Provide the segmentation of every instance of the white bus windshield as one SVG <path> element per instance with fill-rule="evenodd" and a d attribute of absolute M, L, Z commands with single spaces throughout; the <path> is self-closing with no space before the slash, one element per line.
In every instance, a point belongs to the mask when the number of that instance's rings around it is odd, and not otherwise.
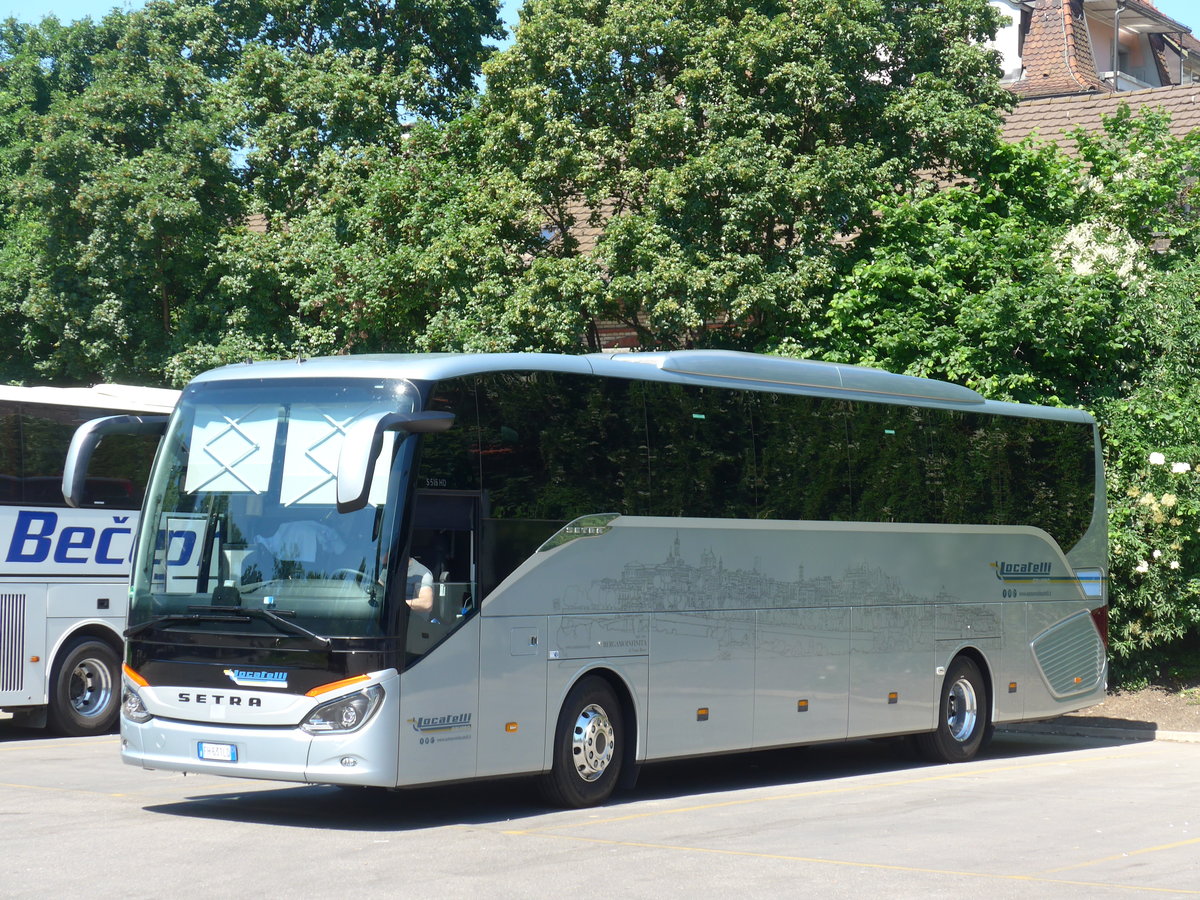
<path fill-rule="evenodd" d="M 321 636 L 380 636 L 386 613 L 383 586 L 390 553 L 381 536 L 389 532 L 383 520 L 395 487 L 390 476 L 397 436 L 385 433 L 366 506 L 352 513 L 338 513 L 335 503 L 338 462 L 347 430 L 365 417 L 384 412 L 412 412 L 418 398 L 409 384 L 366 381 L 334 384 L 316 381 L 197 386 L 187 391 L 167 434 L 152 488 L 147 523 L 157 522 L 156 531 L 144 530 L 132 579 L 131 628 L 153 624 L 253 633 L 287 630 L 285 622 Z"/>

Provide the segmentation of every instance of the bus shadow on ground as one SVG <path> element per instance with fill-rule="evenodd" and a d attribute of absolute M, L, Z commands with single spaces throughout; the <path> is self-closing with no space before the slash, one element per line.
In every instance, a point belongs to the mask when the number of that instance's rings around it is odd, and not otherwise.
<path fill-rule="evenodd" d="M 174 816 L 295 827 L 374 832 L 402 832 L 444 827 L 508 823 L 525 828 L 534 820 L 579 814 L 549 807 L 541 800 L 533 778 L 515 778 L 391 791 L 371 788 L 346 788 L 324 785 L 263 788 L 257 780 L 244 789 L 192 795 L 183 801 L 145 806 L 146 811 Z M 892 742 L 856 741 L 664 762 L 643 766 L 634 789 L 617 792 L 604 808 L 616 812 L 635 803 L 687 799 L 696 803 L 717 804 L 725 801 L 723 795 L 754 789 L 814 790 L 848 777 L 894 773 L 901 778 L 943 767 L 906 758 L 906 753 Z M 996 762 L 1129 743 L 1118 739 L 1001 732 L 979 760 Z"/>

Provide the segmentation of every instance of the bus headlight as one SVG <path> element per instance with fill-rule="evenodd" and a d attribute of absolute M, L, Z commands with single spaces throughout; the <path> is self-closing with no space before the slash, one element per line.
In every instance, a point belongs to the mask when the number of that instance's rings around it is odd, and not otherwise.
<path fill-rule="evenodd" d="M 131 722 L 142 724 L 152 719 L 153 715 L 148 712 L 140 695 L 136 688 L 125 682 L 123 686 L 121 704 L 122 715 Z"/>
<path fill-rule="evenodd" d="M 301 724 L 301 729 L 310 734 L 343 734 L 355 731 L 363 726 L 382 702 L 384 695 L 384 691 L 381 685 L 373 685 L 358 692 L 335 699 L 316 707 Z"/>

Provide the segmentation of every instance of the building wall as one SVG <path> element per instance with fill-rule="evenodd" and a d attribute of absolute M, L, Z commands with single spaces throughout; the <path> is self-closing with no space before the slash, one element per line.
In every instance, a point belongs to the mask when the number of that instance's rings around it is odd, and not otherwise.
<path fill-rule="evenodd" d="M 990 47 L 999 51 L 1002 56 L 1001 66 L 1003 73 L 1001 81 L 1006 82 L 1015 81 L 1020 78 L 1022 71 L 1022 64 L 1020 52 L 1020 34 L 1021 10 L 1017 3 L 1010 0 L 989 0 L 991 6 L 999 10 L 1002 15 L 1008 17 L 1009 23 L 1001 26 L 994 41 L 988 43 Z"/>

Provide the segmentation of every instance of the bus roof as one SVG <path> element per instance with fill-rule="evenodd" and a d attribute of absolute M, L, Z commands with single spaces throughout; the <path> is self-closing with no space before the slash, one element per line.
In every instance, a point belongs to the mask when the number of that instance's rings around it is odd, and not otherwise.
<path fill-rule="evenodd" d="M 68 406 L 137 412 L 150 412 L 169 413 L 174 407 L 180 394 L 177 390 L 108 383 L 87 387 L 65 387 L 0 385 L 0 401 L 7 402 L 35 403 L 56 406 Z"/>
<path fill-rule="evenodd" d="M 358 355 L 233 364 L 198 375 L 193 384 L 228 381 L 310 378 L 360 378 L 403 379 L 426 382 L 499 371 L 550 371 L 759 390 L 772 390 L 824 397 L 955 408 L 1006 415 L 1031 416 L 1076 421 L 1093 421 L 1088 414 L 1080 410 L 989 401 L 971 389 L 947 382 L 890 373 L 879 369 L 726 350 L 683 350 L 656 352 L 616 352 L 576 355 L 533 353 L 451 353 Z"/>

